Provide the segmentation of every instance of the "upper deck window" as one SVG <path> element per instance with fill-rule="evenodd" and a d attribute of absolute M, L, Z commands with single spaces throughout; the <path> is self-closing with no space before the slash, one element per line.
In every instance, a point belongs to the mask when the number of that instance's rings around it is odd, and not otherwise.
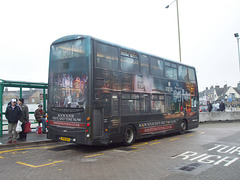
<path fill-rule="evenodd" d="M 133 73 L 134 74 L 138 74 L 139 72 L 139 64 L 138 55 L 137 53 L 126 50 L 121 50 L 121 70 L 125 72 Z"/>
<path fill-rule="evenodd" d="M 107 69 L 114 70 L 118 70 L 118 52 L 117 48 L 112 46 L 99 43 L 97 43 L 97 56 L 95 64 L 96 67 Z"/>
<path fill-rule="evenodd" d="M 178 67 L 178 74 L 179 80 L 182 80 L 186 82 L 196 83 L 195 72 L 195 70 L 193 68 L 187 67 L 180 65 Z"/>
<path fill-rule="evenodd" d="M 177 65 L 174 63 L 169 62 L 165 61 L 165 77 L 167 78 L 176 80 L 177 78 Z"/>
<path fill-rule="evenodd" d="M 140 55 L 140 59 L 141 65 L 140 64 L 141 69 L 141 73 L 144 75 L 147 75 L 148 77 L 149 73 L 149 60 L 148 56 L 144 55 Z"/>
<path fill-rule="evenodd" d="M 150 58 L 151 64 L 151 72 L 153 76 L 158 77 L 163 77 L 163 61 L 159 59 L 152 57 Z"/>
<path fill-rule="evenodd" d="M 196 83 L 195 72 L 196 71 L 192 68 L 188 68 L 189 79 L 191 83 Z"/>
<path fill-rule="evenodd" d="M 182 80 L 188 82 L 188 74 L 187 67 L 180 65 L 178 67 L 178 76 L 179 80 Z"/>

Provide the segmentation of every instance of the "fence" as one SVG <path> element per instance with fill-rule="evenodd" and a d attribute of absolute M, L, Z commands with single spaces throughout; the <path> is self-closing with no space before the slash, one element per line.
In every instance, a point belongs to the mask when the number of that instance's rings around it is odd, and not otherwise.
<path fill-rule="evenodd" d="M 3 131 L 7 131 L 7 121 L 5 117 L 5 111 L 7 106 L 11 99 L 16 98 L 14 99 L 24 98 L 24 102 L 29 108 L 29 117 L 32 124 L 36 123 L 34 120 L 34 112 L 38 107 L 39 103 L 43 105 L 43 108 L 46 112 L 47 106 L 47 91 L 48 87 L 47 83 L 26 82 L 18 81 L 8 81 L 0 79 L 0 105 L 1 103 L 0 110 L 0 137 L 4 136 L 3 135 Z"/>

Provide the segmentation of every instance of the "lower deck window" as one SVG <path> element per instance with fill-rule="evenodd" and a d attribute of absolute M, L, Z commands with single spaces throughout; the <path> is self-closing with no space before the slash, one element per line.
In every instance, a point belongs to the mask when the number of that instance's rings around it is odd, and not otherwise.
<path fill-rule="evenodd" d="M 139 114 L 140 113 L 140 109 L 139 96 L 138 94 L 129 94 L 126 93 L 122 94 L 122 100 L 121 104 L 122 114 L 123 115 Z"/>

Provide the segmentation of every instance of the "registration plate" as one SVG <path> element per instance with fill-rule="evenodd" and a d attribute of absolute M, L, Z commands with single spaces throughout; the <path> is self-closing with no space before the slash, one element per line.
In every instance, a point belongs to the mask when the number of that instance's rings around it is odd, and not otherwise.
<path fill-rule="evenodd" d="M 65 141 L 70 142 L 70 138 L 64 137 L 60 137 L 61 142 L 62 141 Z"/>

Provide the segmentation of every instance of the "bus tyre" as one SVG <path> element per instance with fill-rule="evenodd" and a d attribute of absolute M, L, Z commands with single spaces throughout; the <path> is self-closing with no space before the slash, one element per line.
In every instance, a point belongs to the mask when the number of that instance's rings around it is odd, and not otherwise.
<path fill-rule="evenodd" d="M 124 137 L 123 136 L 124 140 L 124 144 L 125 146 L 129 146 L 133 144 L 135 141 L 135 137 L 136 139 L 135 135 L 136 137 L 135 131 L 133 127 L 134 126 L 129 126 L 131 125 L 127 126 L 125 130 L 123 135 Z"/>
<path fill-rule="evenodd" d="M 186 121 L 187 120 L 181 120 L 180 127 L 180 134 L 185 134 L 187 126 Z"/>

